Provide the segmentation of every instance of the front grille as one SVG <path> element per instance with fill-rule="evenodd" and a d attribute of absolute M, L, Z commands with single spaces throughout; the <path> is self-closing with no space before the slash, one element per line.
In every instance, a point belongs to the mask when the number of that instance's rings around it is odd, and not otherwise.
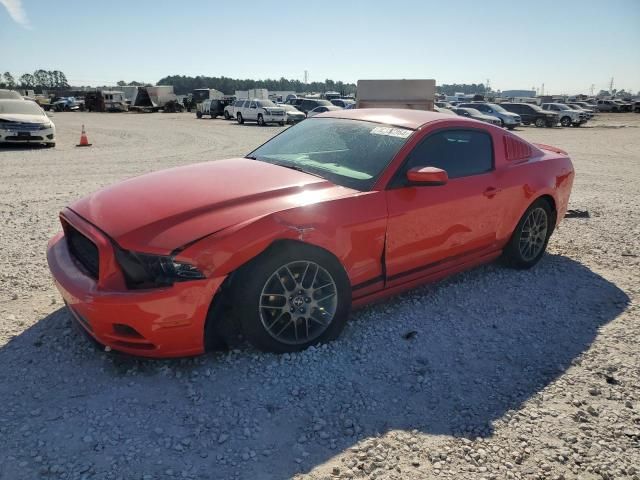
<path fill-rule="evenodd" d="M 89 239 L 78 231 L 72 226 L 68 224 L 65 232 L 69 249 L 74 258 L 82 265 L 93 278 L 97 279 L 99 274 L 99 254 L 97 246 Z"/>
<path fill-rule="evenodd" d="M 39 136 L 35 136 L 29 135 L 31 136 L 9 136 L 5 137 L 6 142 L 7 141 L 13 141 L 17 142 L 24 141 L 42 141 L 43 137 Z"/>
<path fill-rule="evenodd" d="M 4 128 L 11 131 L 36 131 L 44 128 L 44 125 L 40 123 L 18 122 L 3 122 Z"/>
<path fill-rule="evenodd" d="M 272 111 L 271 115 L 274 116 L 283 116 L 284 114 L 284 112 L 280 111 Z"/>

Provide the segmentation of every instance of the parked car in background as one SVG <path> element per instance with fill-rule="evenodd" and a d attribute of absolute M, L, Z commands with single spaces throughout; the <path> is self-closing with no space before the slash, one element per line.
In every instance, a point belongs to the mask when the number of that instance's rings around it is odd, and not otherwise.
<path fill-rule="evenodd" d="M 457 105 L 458 107 L 469 108 L 474 108 L 484 114 L 493 116 L 501 120 L 501 125 L 511 130 L 515 128 L 521 124 L 521 119 L 519 115 L 507 111 L 499 105 L 493 103 L 479 102 L 474 102 L 472 103 L 461 103 Z"/>
<path fill-rule="evenodd" d="M 240 107 L 244 104 L 245 99 L 239 99 L 241 100 L 236 100 L 228 105 L 224 107 L 223 115 L 226 120 L 236 119 L 236 117 Z"/>
<path fill-rule="evenodd" d="M 330 107 L 334 106 L 330 101 L 322 99 L 310 99 L 302 98 L 304 99 L 297 99 L 302 101 L 298 102 L 300 103 L 293 105 L 301 111 L 306 114 L 312 110 L 320 106 L 325 106 Z"/>
<path fill-rule="evenodd" d="M 225 109 L 229 104 L 227 101 L 214 99 L 207 99 L 197 104 L 196 110 L 196 114 L 197 118 L 201 118 L 205 115 L 210 115 L 213 120 L 218 116 L 224 116 Z"/>
<path fill-rule="evenodd" d="M 621 100 L 616 99 L 612 101 L 618 105 L 619 105 L 620 111 L 623 112 L 631 112 L 633 109 L 633 104 L 630 102 L 628 102 Z"/>
<path fill-rule="evenodd" d="M 254 121 L 263 126 L 270 123 L 277 123 L 281 125 L 285 125 L 285 112 L 283 108 L 278 106 L 270 100 L 255 99 L 251 100 L 244 100 L 242 107 L 236 107 L 236 118 L 238 123 L 242 124 L 246 121 Z"/>
<path fill-rule="evenodd" d="M 433 110 L 435 112 L 441 113 L 447 115 L 456 115 L 456 113 L 451 110 L 453 109 L 448 108 L 444 108 L 434 105 Z"/>
<path fill-rule="evenodd" d="M 45 111 L 35 101 L 26 101 L 22 99 L 0 99 L 0 143 L 31 144 L 43 144 L 49 147 L 55 146 L 55 126 Z"/>
<path fill-rule="evenodd" d="M 577 102 L 573 102 L 569 105 L 575 105 L 580 107 L 587 111 L 588 111 L 595 115 L 598 111 L 596 106 L 595 104 L 591 104 L 587 102 L 581 101 L 575 101 Z"/>
<path fill-rule="evenodd" d="M 564 127 L 574 126 L 578 127 L 587 121 L 587 117 L 586 112 L 582 112 L 572 109 L 566 105 L 561 103 L 542 103 L 542 110 L 553 112 L 558 114 L 560 120 L 560 124 Z"/>
<path fill-rule="evenodd" d="M 500 105 L 506 110 L 519 115 L 524 125 L 528 125 L 533 124 L 537 127 L 555 127 L 559 122 L 559 116 L 555 113 L 543 110 L 539 106 L 527 103 L 501 103 Z"/>
<path fill-rule="evenodd" d="M 449 110 L 460 116 L 470 118 L 492 124 L 497 126 L 501 126 L 501 121 L 496 117 L 484 114 L 478 110 L 473 108 L 459 107 L 451 107 Z M 447 110 L 443 108 L 442 110 Z"/>
<path fill-rule="evenodd" d="M 120 352 L 157 358 L 199 355 L 224 340 L 226 331 L 239 332 L 258 349 L 276 353 L 293 352 L 336 339 L 347 322 L 352 306 L 360 306 L 499 258 L 511 268 L 530 269 L 543 258 L 550 237 L 566 213 L 575 173 L 568 154 L 557 148 L 534 144 L 508 132 L 476 121 L 419 110 L 357 109 L 325 113 L 287 129 L 244 157 L 198 163 L 138 176 L 102 189 L 76 201 L 59 214 L 62 229 L 48 243 L 46 261 L 73 320 L 98 342 Z"/>
<path fill-rule="evenodd" d="M 635 101 L 634 103 L 634 107 L 633 111 L 637 113 L 640 113 L 640 101 Z"/>
<path fill-rule="evenodd" d="M 21 94 L 13 90 L 4 89 L 0 89 L 0 99 L 9 99 L 22 100 L 23 98 Z"/>
<path fill-rule="evenodd" d="M 333 111 L 339 110 L 343 110 L 343 108 L 333 105 L 321 105 L 306 113 L 309 118 L 318 114 Z"/>
<path fill-rule="evenodd" d="M 330 102 L 334 105 L 343 108 L 347 108 L 351 105 L 355 105 L 355 100 L 347 99 L 334 99 Z"/>
<path fill-rule="evenodd" d="M 306 118 L 305 114 L 298 110 L 292 105 L 288 104 L 278 105 L 285 110 L 285 122 L 291 124 L 299 122 Z"/>
<path fill-rule="evenodd" d="M 592 119 L 594 115 L 594 113 L 590 110 L 585 109 L 579 105 L 572 103 L 567 103 L 566 105 L 570 108 L 574 110 L 576 110 L 585 113 L 586 116 L 588 120 Z"/>
<path fill-rule="evenodd" d="M 597 110 L 600 112 L 609 112 L 616 113 L 621 111 L 620 105 L 611 100 L 598 100 L 596 106 Z"/>
<path fill-rule="evenodd" d="M 450 109 L 453 105 L 451 103 L 444 101 L 436 101 L 434 105 L 440 108 L 446 108 Z"/>

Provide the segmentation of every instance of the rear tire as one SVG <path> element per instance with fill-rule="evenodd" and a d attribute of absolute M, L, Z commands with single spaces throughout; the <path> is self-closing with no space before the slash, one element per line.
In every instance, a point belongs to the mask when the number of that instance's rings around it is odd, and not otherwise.
<path fill-rule="evenodd" d="M 243 124 L 244 122 L 244 121 L 243 117 L 241 113 L 238 113 L 237 116 L 237 123 L 239 124 Z"/>
<path fill-rule="evenodd" d="M 231 118 L 231 116 L 228 111 L 224 111 L 224 116 L 225 120 L 230 120 Z"/>
<path fill-rule="evenodd" d="M 284 126 L 286 124 L 284 123 L 286 122 L 283 121 L 279 122 L 279 124 L 280 126 Z"/>
<path fill-rule="evenodd" d="M 555 222 L 555 217 L 553 212 L 547 201 L 543 199 L 538 199 L 526 210 L 516 227 L 509 242 L 505 248 L 503 254 L 503 260 L 505 264 L 513 268 L 520 269 L 527 269 L 532 267 L 539 262 L 545 252 L 550 237 L 553 231 Z"/>
<path fill-rule="evenodd" d="M 197 113 L 196 111 L 196 115 L 198 119 L 201 119 L 203 115 L 202 114 L 199 110 Z"/>
<path fill-rule="evenodd" d="M 348 318 L 351 302 L 351 289 L 349 280 L 343 267 L 333 255 L 321 249 L 300 243 L 291 243 L 285 247 L 275 246 L 237 271 L 233 281 L 232 306 L 241 324 L 243 332 L 248 341 L 257 348 L 266 352 L 283 353 L 303 350 L 312 345 L 333 340 L 340 334 Z"/>

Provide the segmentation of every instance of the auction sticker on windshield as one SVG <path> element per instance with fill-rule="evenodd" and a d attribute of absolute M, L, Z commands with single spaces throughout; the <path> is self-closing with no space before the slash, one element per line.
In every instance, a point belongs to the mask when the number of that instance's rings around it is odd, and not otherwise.
<path fill-rule="evenodd" d="M 390 127 L 375 127 L 369 132 L 372 134 L 390 136 L 402 138 L 407 138 L 411 135 L 412 131 L 407 129 Z"/>

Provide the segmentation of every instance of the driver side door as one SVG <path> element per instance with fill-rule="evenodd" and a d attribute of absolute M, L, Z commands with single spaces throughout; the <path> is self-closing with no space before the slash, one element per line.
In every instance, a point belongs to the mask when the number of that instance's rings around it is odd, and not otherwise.
<path fill-rule="evenodd" d="M 440 130 L 427 135 L 409 154 L 387 188 L 388 221 L 385 256 L 387 283 L 389 287 L 410 281 L 487 254 L 496 250 L 496 235 L 502 213 L 499 180 L 496 174 L 492 138 L 488 132 L 478 129 L 457 128 Z M 446 184 L 434 186 L 413 184 L 407 180 L 407 171 L 413 167 L 439 167 L 447 172 L 449 179 Z"/>

